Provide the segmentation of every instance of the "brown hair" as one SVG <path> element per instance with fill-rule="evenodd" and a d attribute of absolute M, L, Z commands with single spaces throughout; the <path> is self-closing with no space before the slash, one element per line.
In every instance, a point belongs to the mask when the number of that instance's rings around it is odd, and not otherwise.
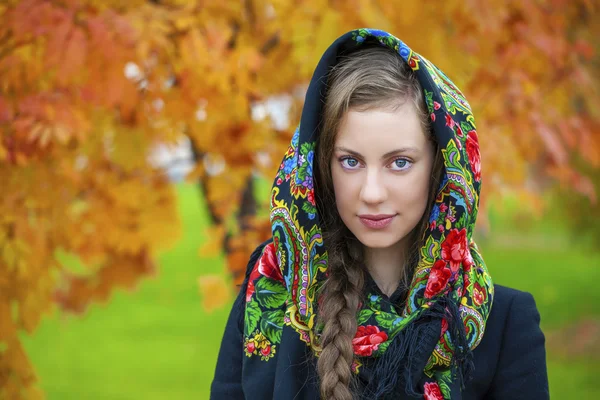
<path fill-rule="evenodd" d="M 327 277 L 321 288 L 316 333 L 320 339 L 322 350 L 317 363 L 321 394 L 324 399 L 346 400 L 353 398 L 351 365 L 354 357 L 352 341 L 357 329 L 356 315 L 361 301 L 365 277 L 362 246 L 356 237 L 347 228 L 337 212 L 330 165 L 339 124 L 345 113 L 350 109 L 364 111 L 375 109 L 395 110 L 407 101 L 412 101 L 421 116 L 423 129 L 433 143 L 436 150 L 429 193 L 429 204 L 432 204 L 441 178 L 443 163 L 432 129 L 422 89 L 415 74 L 399 55 L 387 48 L 377 45 L 371 46 L 365 44 L 363 48 L 342 58 L 330 71 L 321 127 L 316 149 L 316 167 L 315 185 L 317 206 L 322 223 L 324 243 L 328 253 Z M 422 239 L 427 228 L 430 207 L 428 207 L 419 223 L 412 232 L 413 242 L 404 267 L 404 274 L 401 284 L 408 288 L 415 264 L 418 262 Z"/>

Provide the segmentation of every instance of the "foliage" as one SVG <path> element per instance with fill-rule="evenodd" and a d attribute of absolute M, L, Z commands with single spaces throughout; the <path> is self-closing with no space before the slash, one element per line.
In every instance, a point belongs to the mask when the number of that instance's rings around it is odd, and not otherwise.
<path fill-rule="evenodd" d="M 266 208 L 267 198 L 251 198 L 254 176 L 272 177 L 294 128 L 275 125 L 265 114 L 267 100 L 273 95 L 292 100 L 289 118 L 293 125 L 298 120 L 302 90 L 321 54 L 333 39 L 349 29 L 372 25 L 392 32 L 443 69 L 467 95 L 478 119 L 486 171 L 485 198 L 507 186 L 528 188 L 552 177 L 593 198 L 592 186 L 571 163 L 571 153 L 596 169 L 600 163 L 598 131 L 598 64 L 593 41 L 600 32 L 599 6 L 587 0 L 463 1 L 397 3 L 387 0 L 302 0 L 189 1 L 7 0 L 0 7 L 0 290 L 0 398 L 35 397 L 34 375 L 17 336 L 18 330 L 32 332 L 53 304 L 72 311 L 83 311 L 89 302 L 108 299 L 115 287 L 130 287 L 155 269 L 157 252 L 175 241 L 180 230 L 172 186 L 149 158 L 154 146 L 175 144 L 183 135 L 191 139 L 197 165 L 188 179 L 201 181 L 214 227 L 211 248 L 226 246 L 228 267 L 239 284 L 251 249 L 269 234 L 267 219 L 254 216 Z M 85 268 L 77 273 L 66 268 L 58 257 L 60 251 L 77 257 Z M 223 292 L 223 285 L 211 280 L 201 282 L 209 291 Z"/>
<path fill-rule="evenodd" d="M 92 306 L 85 318 L 77 318 L 58 312 L 46 318 L 33 335 L 24 337 L 25 348 L 39 375 L 40 385 L 49 399 L 124 400 L 162 400 L 167 396 L 178 400 L 208 399 L 220 342 L 233 298 L 217 312 L 208 312 L 199 308 L 195 279 L 199 270 L 226 275 L 222 270 L 223 257 L 189 257 L 190 253 L 208 239 L 198 232 L 198 228 L 209 223 L 207 216 L 198 212 L 198 202 L 203 200 L 193 185 L 180 185 L 177 190 L 183 226 L 182 238 L 175 247 L 161 255 L 161 279 L 145 279 L 134 296 L 117 292 L 107 306 Z M 588 347 L 586 358 L 570 354 L 562 356 L 566 348 L 578 347 L 585 341 L 571 335 L 567 340 L 561 336 L 553 344 L 549 342 L 554 332 L 576 327 L 581 320 L 600 317 L 600 293 L 596 287 L 600 258 L 552 237 L 566 232 L 537 225 L 526 235 L 531 241 L 524 246 L 522 241 L 499 241 L 496 234 L 490 242 L 478 242 L 496 282 L 533 293 L 541 315 L 542 327 L 547 339 L 551 399 L 600 399 L 600 390 L 596 377 L 600 372 L 599 353 Z M 511 213 L 503 213 L 501 221 L 505 226 L 497 227 L 515 235 L 516 227 L 509 224 Z"/>
<path fill-rule="evenodd" d="M 553 190 L 553 195 L 548 202 L 552 206 L 562 210 L 562 214 L 560 218 L 563 224 L 569 228 L 572 240 L 576 241 L 584 245 L 591 251 L 600 252 L 600 210 L 597 203 L 582 194 L 569 192 L 568 187 L 559 186 Z M 588 165 L 582 165 L 581 169 L 586 172 L 591 178 L 597 194 L 600 190 L 600 168 L 593 169 Z"/>

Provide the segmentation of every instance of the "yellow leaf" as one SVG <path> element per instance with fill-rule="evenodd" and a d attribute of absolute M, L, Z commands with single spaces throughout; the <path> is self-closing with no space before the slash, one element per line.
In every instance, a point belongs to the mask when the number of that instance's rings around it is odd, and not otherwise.
<path fill-rule="evenodd" d="M 205 310 L 209 312 L 222 307 L 228 303 L 230 298 L 230 287 L 222 276 L 218 275 L 206 275 L 198 278 L 199 292 L 202 298 L 202 305 Z"/>
<path fill-rule="evenodd" d="M 210 257 L 218 255 L 222 249 L 222 245 L 225 232 L 225 225 L 218 225 L 216 226 L 211 226 L 205 229 L 207 238 L 205 243 L 200 247 L 199 252 L 200 257 Z"/>

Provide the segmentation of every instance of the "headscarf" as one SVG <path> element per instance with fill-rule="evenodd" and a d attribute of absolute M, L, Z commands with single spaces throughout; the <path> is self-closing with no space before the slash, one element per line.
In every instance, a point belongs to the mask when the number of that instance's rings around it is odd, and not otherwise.
<path fill-rule="evenodd" d="M 249 278 L 246 292 L 244 346 L 246 356 L 269 364 L 276 355 L 284 326 L 293 328 L 299 338 L 317 357 L 321 350 L 318 340 L 313 334 L 319 289 L 327 270 L 327 255 L 315 201 L 314 180 L 315 149 L 321 120 L 328 73 L 342 55 L 370 43 L 388 47 L 397 53 L 414 71 L 423 90 L 435 137 L 443 156 L 444 173 L 429 215 L 429 223 L 404 307 L 401 312 L 383 301 L 380 292 L 368 293 L 357 314 L 358 330 L 353 341 L 355 358 L 352 368 L 357 375 L 372 359 L 380 359 L 380 385 L 373 390 L 379 395 L 395 385 L 397 376 L 402 374 L 407 392 L 423 394 L 426 399 L 448 399 L 452 396 L 451 383 L 457 379 L 463 386 L 471 369 L 471 352 L 481 341 L 493 301 L 493 283 L 472 236 L 478 210 L 481 181 L 480 153 L 475 123 L 469 103 L 449 78 L 432 63 L 387 32 L 371 29 L 359 29 L 344 34 L 329 47 L 318 64 L 308 89 L 300 123 L 284 156 L 274 181 L 271 194 L 272 243 L 265 246 Z M 424 365 L 413 361 L 425 351 Z M 427 335 L 433 335 L 433 345 L 425 346 Z"/>

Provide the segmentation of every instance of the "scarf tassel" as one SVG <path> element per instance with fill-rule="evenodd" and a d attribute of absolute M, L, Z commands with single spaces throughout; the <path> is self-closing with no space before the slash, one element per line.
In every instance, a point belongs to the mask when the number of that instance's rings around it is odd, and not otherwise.
<path fill-rule="evenodd" d="M 461 389 L 465 389 L 466 384 L 471 380 L 474 370 L 474 366 L 473 355 L 469 345 L 463 321 L 460 312 L 458 303 L 445 297 L 445 307 L 448 312 L 448 317 L 447 317 L 451 340 L 454 345 L 454 353 L 451 362 L 452 377 L 458 381 Z"/>
<path fill-rule="evenodd" d="M 439 339 L 442 318 L 446 318 L 452 343 L 455 344 L 455 351 L 451 363 L 452 378 L 457 380 L 462 389 L 471 378 L 474 367 L 472 359 L 472 353 L 468 345 L 464 327 L 457 303 L 448 298 L 444 297 L 422 313 L 419 318 L 411 323 L 393 338 L 386 352 L 374 363 L 373 378 L 363 390 L 361 398 L 366 399 L 391 399 L 408 395 L 412 397 L 422 398 L 423 394 L 422 389 L 419 384 L 422 377 L 424 368 Z"/>

